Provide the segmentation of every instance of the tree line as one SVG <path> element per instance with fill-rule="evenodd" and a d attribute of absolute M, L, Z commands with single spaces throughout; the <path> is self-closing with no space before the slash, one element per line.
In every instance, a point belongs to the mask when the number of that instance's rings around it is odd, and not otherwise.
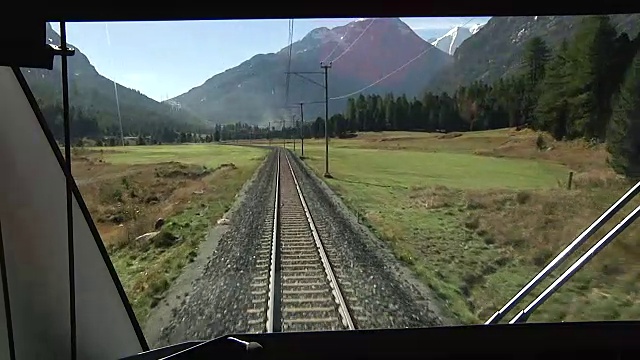
<path fill-rule="evenodd" d="M 71 106 L 69 110 L 70 125 L 70 134 L 73 141 L 83 138 L 97 139 L 115 137 L 120 138 L 121 134 L 127 137 L 150 137 L 160 143 L 178 142 L 180 132 L 204 134 L 211 132 L 212 126 L 203 126 L 190 123 L 180 123 L 168 117 L 164 117 L 155 112 L 132 108 L 122 112 L 122 130 L 118 118 L 114 118 L 113 114 L 99 110 L 93 107 Z M 64 137 L 63 105 L 59 102 L 51 102 L 39 101 L 39 107 L 55 139 L 61 141 Z"/>

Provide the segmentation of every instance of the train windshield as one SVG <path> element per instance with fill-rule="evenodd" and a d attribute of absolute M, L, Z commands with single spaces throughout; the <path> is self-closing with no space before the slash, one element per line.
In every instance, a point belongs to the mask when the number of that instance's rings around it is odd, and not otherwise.
<path fill-rule="evenodd" d="M 151 348 L 192 340 L 204 340 L 231 333 L 248 333 L 426 327 L 484 323 L 631 320 L 640 319 L 638 250 L 640 229 L 631 223 L 638 209 L 621 222 L 634 205 L 639 167 L 640 90 L 639 18 L 638 14 L 602 16 L 559 16 L 245 20 L 160 22 L 66 23 L 66 42 L 76 50 L 67 63 L 71 172 L 134 316 Z M 53 70 L 26 68 L 20 70 L 61 152 L 66 152 L 61 59 L 56 57 Z M 48 44 L 61 45 L 61 24 L 47 23 Z"/>

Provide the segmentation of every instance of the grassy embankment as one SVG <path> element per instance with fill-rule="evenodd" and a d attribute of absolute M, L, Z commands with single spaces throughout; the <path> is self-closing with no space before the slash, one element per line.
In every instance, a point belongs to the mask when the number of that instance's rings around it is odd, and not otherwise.
<path fill-rule="evenodd" d="M 139 320 L 144 323 L 149 312 L 162 298 L 172 281 L 176 279 L 185 265 L 196 256 L 199 243 L 206 237 L 208 228 L 217 221 L 232 204 L 237 192 L 250 177 L 266 154 L 264 150 L 208 144 L 190 144 L 184 145 L 140 146 L 74 149 L 73 166 L 74 175 L 90 211 Z M 161 233 L 150 241 L 134 240 L 140 235 L 153 231 L 155 221 L 161 217 L 166 220 Z"/>
<path fill-rule="evenodd" d="M 607 154 L 602 147 L 591 147 L 581 142 L 556 142 L 546 137 L 544 150 L 539 150 L 536 144 L 537 134 L 531 131 L 500 130 L 460 134 L 392 133 L 360 134 L 356 139 L 332 140 L 330 151 L 330 171 L 335 178 L 326 181 L 379 237 L 389 244 L 398 258 L 410 266 L 425 283 L 432 287 L 453 315 L 464 323 L 478 323 L 485 320 L 508 300 L 552 258 L 632 185 L 614 175 L 606 165 Z M 573 278 L 532 316 L 531 321 L 566 321 L 632 319 L 640 318 L 640 302 L 637 295 L 640 288 L 640 232 L 637 225 L 632 226 Z M 322 140 L 306 140 L 305 145 L 306 162 L 319 174 L 324 173 L 324 148 Z M 584 248 L 598 240 L 614 223 L 610 222 Z M 574 171 L 573 189 L 566 189 L 569 171 Z M 638 202 L 629 205 L 614 219 L 616 223 Z M 553 278 L 539 286 L 539 291 L 551 282 Z"/>

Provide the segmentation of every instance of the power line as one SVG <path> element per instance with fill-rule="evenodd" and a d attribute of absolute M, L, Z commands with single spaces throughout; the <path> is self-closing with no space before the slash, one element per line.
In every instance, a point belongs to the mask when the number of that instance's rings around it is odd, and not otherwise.
<path fill-rule="evenodd" d="M 431 45 L 415 57 L 410 60 L 398 68 L 391 72 L 374 82 L 358 90 L 351 93 L 336 97 L 329 98 L 329 100 L 337 100 L 347 98 L 360 93 L 374 86 L 400 71 L 422 56 L 426 53 L 431 49 L 436 48 L 435 46 Z M 460 26 L 464 26 L 476 18 L 472 18 Z"/>
<path fill-rule="evenodd" d="M 338 41 L 336 45 L 329 54 L 322 62 L 324 63 L 328 62 L 327 61 L 344 41 L 343 40 L 347 38 L 347 36 L 349 33 L 349 27 L 347 27 L 347 29 L 344 34 Z"/>
<path fill-rule="evenodd" d="M 427 48 L 417 56 L 412 59 L 411 60 L 395 70 L 379 79 L 373 83 L 363 88 L 348 94 L 336 97 L 329 98 L 331 100 L 337 100 L 350 97 L 357 94 L 362 92 L 374 86 L 403 69 L 419 58 L 432 48 Z"/>
<path fill-rule="evenodd" d="M 322 62 L 327 62 L 327 61 L 331 56 L 343 42 L 343 41 L 347 36 L 349 32 L 349 31 L 348 27 L 345 33 L 338 41 L 336 45 L 329 54 Z"/>
<path fill-rule="evenodd" d="M 285 88 L 285 104 L 288 104 L 289 100 L 290 75 L 292 56 L 293 33 L 293 19 L 289 19 L 289 24 L 288 45 L 289 49 L 288 50 L 288 57 L 287 70 Z"/>
<path fill-rule="evenodd" d="M 114 87 L 115 96 L 117 112 L 118 117 L 119 121 L 120 131 L 122 146 L 126 145 L 125 144 L 123 132 L 123 128 L 120 108 L 119 99 L 117 88 L 117 83 L 113 80 L 112 80 Z M 110 34 L 109 32 L 108 25 L 109 24 L 105 23 L 105 30 L 107 41 L 107 43 L 109 47 L 110 50 L 111 48 Z M 113 68 L 113 59 L 114 58 L 110 57 L 110 62 Z"/>
<path fill-rule="evenodd" d="M 368 25 L 367 25 L 363 31 L 339 56 L 335 58 L 332 62 L 336 62 L 339 59 L 350 50 L 353 46 L 366 32 L 376 19 L 374 18 L 372 18 Z"/>

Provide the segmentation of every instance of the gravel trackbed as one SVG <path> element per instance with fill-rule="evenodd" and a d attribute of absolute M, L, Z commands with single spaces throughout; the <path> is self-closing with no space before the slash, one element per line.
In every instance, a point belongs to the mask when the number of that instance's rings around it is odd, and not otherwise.
<path fill-rule="evenodd" d="M 230 223 L 213 228 L 201 247 L 199 256 L 184 272 L 168 292 L 167 296 L 152 313 L 145 327 L 145 335 L 152 348 L 190 340 L 206 340 L 226 334 L 254 331 L 247 310 L 252 308 L 252 281 L 257 275 L 260 241 L 272 231 L 270 217 L 275 199 L 275 179 L 277 168 L 276 151 L 272 151 L 240 193 L 236 203 L 226 216 Z M 321 180 L 297 157 L 289 152 L 289 159 L 330 262 L 333 266 L 336 277 L 342 288 L 356 327 L 360 329 L 386 328 L 425 327 L 450 324 L 432 300 L 431 292 L 398 263 L 383 243 L 375 238 L 368 229 L 358 223 L 356 218 Z"/>

